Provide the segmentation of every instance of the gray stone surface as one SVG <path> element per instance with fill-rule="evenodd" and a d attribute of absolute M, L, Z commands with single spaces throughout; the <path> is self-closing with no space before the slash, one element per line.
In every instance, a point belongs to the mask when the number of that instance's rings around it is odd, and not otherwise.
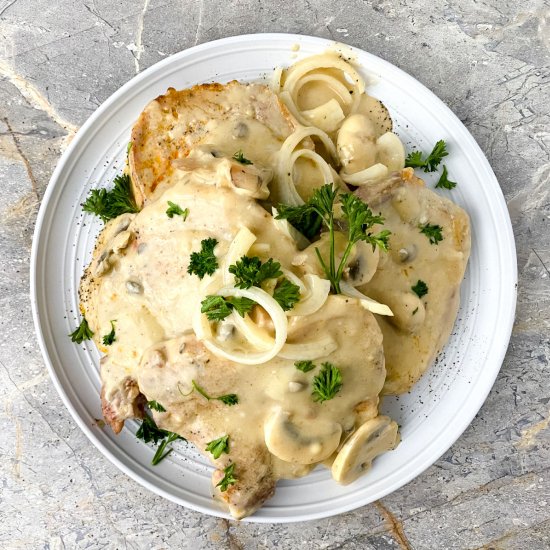
<path fill-rule="evenodd" d="M 550 5 L 542 0 L 375 0 L 309 1 L 265 0 L 205 1 L 144 0 L 140 2 L 95 0 L 0 0 L 0 177 L 4 191 L 0 198 L 0 542 L 1 548 L 130 548 L 134 549 L 199 548 L 453 549 L 457 548 L 550 549 L 550 312 Z M 225 36 L 264 31 L 296 32 L 341 40 L 387 59 L 425 83 L 455 111 L 478 141 L 495 170 L 510 209 L 518 248 L 519 294 L 517 317 L 510 347 L 497 382 L 476 419 L 454 446 L 430 469 L 402 489 L 376 503 L 344 515 L 320 521 L 287 525 L 250 525 L 211 518 L 171 504 L 141 488 L 103 458 L 76 427 L 49 380 L 34 335 L 28 296 L 30 247 L 37 209 L 58 157 L 79 126 L 115 90 L 140 71 L 168 55 L 198 43 Z"/>

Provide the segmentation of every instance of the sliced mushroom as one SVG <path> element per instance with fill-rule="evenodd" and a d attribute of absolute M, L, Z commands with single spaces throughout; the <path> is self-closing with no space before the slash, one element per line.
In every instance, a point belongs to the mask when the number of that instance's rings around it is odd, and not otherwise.
<path fill-rule="evenodd" d="M 380 256 L 378 246 L 374 250 L 371 245 L 360 240 L 354 247 L 349 259 L 344 273 L 346 281 L 355 287 L 362 285 L 370 281 L 376 272 L 378 265 Z"/>
<path fill-rule="evenodd" d="M 241 121 L 237 123 L 236 123 L 233 130 L 233 137 L 240 139 L 246 138 L 249 134 L 249 128 L 247 124 Z"/>
<path fill-rule="evenodd" d="M 354 411 L 356 414 L 355 423 L 355 427 L 358 428 L 365 423 L 370 420 L 378 416 L 378 410 L 379 400 L 378 396 L 376 396 L 361 402 L 355 406 Z"/>
<path fill-rule="evenodd" d="M 412 223 L 419 219 L 421 211 L 420 204 L 417 197 L 414 192 L 406 187 L 401 187 L 394 195 L 391 201 L 392 205 L 398 213 L 402 220 L 407 223 Z"/>
<path fill-rule="evenodd" d="M 272 171 L 268 169 L 256 167 L 255 165 L 244 165 L 234 161 L 230 169 L 231 181 L 236 188 L 245 192 L 254 198 L 265 199 L 269 196 L 268 184 L 272 178 Z"/>
<path fill-rule="evenodd" d="M 424 323 L 425 319 L 425 307 L 421 299 L 411 291 L 392 291 L 383 293 L 383 301 L 392 311 L 394 315 L 387 320 L 401 330 L 413 333 L 419 330 Z"/>
<path fill-rule="evenodd" d="M 386 416 L 380 416 L 368 421 L 356 430 L 344 444 L 338 453 L 332 465 L 332 477 L 339 483 L 346 485 L 354 481 L 370 468 L 374 458 L 382 453 L 395 448 L 400 440 L 397 423 Z"/>
<path fill-rule="evenodd" d="M 130 231 L 124 230 L 117 235 L 113 238 L 110 245 L 114 254 L 120 254 L 123 250 L 127 248 L 128 245 L 134 234 Z"/>
<path fill-rule="evenodd" d="M 337 152 L 344 171 L 350 174 L 361 171 L 375 164 L 377 151 L 375 141 L 377 136 L 375 126 L 367 116 L 360 114 L 353 114 L 345 119 L 338 132 L 337 141 Z"/>
<path fill-rule="evenodd" d="M 298 420 L 289 413 L 278 407 L 268 420 L 264 426 L 264 434 L 266 446 L 271 453 L 282 460 L 292 463 L 309 464 L 322 461 L 333 453 L 339 445 L 342 429 L 340 424 L 320 419 L 313 421 L 304 419 Z"/>
<path fill-rule="evenodd" d="M 138 295 L 143 293 L 143 286 L 138 282 L 130 280 L 126 280 L 126 288 L 128 293 Z"/>
<path fill-rule="evenodd" d="M 368 117 L 374 125 L 376 133 L 376 138 L 384 134 L 384 133 L 392 131 L 393 126 L 391 117 L 388 110 L 380 100 L 366 94 L 362 94 L 358 110 L 358 112 Z"/>
<path fill-rule="evenodd" d="M 378 138 L 376 142 L 378 155 L 377 160 L 386 166 L 390 172 L 398 171 L 404 168 L 405 164 L 405 152 L 403 144 L 397 135 L 392 132 L 387 132 Z"/>

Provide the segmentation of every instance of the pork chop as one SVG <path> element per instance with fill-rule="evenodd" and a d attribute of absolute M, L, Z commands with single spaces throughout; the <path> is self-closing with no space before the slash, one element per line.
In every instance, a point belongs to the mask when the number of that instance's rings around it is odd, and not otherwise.
<path fill-rule="evenodd" d="M 456 318 L 460 299 L 460 289 L 470 253 L 470 224 L 468 214 L 456 204 L 427 188 L 422 180 L 414 176 L 413 170 L 409 168 L 374 187 L 359 188 L 356 192 L 375 212 L 380 212 L 385 218 L 384 227 L 392 232 L 389 253 L 381 254 L 378 268 L 373 278 L 359 289 L 365 294 L 389 306 L 395 317 L 376 316 L 383 333 L 387 375 L 383 392 L 389 394 L 400 394 L 408 391 L 432 362 L 449 338 Z"/>
<path fill-rule="evenodd" d="M 283 141 L 294 130 L 296 123 L 285 107 L 267 86 L 258 84 L 244 84 L 233 81 L 225 85 L 216 83 L 196 85 L 192 88 L 178 91 L 172 88 L 148 104 L 133 127 L 128 161 L 134 193 L 138 206 L 147 201 L 162 180 L 172 172 L 172 160 L 185 158 L 193 148 L 199 145 L 210 145 L 221 155 L 232 156 L 240 151 L 244 157 L 256 164 L 268 167 L 273 165 L 273 157 L 278 152 Z"/>

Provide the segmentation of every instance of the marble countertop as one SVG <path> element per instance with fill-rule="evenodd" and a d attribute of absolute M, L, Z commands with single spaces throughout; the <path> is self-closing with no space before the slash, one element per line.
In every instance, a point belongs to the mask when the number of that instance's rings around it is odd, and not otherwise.
<path fill-rule="evenodd" d="M 0 196 L 0 483 L 0 544 L 1 548 L 87 549 L 120 548 L 143 549 L 185 548 L 446 549 L 481 548 L 537 550 L 550 547 L 550 227 L 550 5 L 547 1 L 457 0 L 314 0 L 296 3 L 286 0 L 187 1 L 165 0 L 118 1 L 92 0 L 0 0 L 0 180 L 6 193 Z M 104 100 L 141 70 L 189 46 L 225 36 L 266 31 L 310 34 L 342 41 L 376 54 L 407 71 L 441 97 L 467 126 L 487 156 L 500 182 L 513 222 L 518 254 L 519 288 L 517 316 L 508 353 L 493 390 L 471 426 L 438 462 L 404 488 L 373 504 L 331 519 L 287 525 L 243 524 L 205 516 L 170 503 L 140 487 L 109 463 L 77 428 L 50 381 L 35 339 L 29 300 L 29 255 L 37 210 L 57 159 L 77 130 Z"/>

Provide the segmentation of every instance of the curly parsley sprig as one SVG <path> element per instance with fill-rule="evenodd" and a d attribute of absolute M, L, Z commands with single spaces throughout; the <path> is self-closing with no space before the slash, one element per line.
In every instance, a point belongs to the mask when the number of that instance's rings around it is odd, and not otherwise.
<path fill-rule="evenodd" d="M 376 234 L 371 231 L 372 227 L 384 223 L 384 217 L 374 215 L 368 206 L 356 196 L 350 193 L 343 193 L 338 197 L 338 191 L 330 184 L 326 184 L 315 191 L 312 197 L 306 204 L 299 207 L 301 216 L 305 216 L 308 211 L 316 213 L 327 228 L 329 233 L 329 256 L 326 261 L 321 255 L 319 248 L 315 248 L 316 255 L 327 278 L 331 283 L 332 290 L 337 294 L 341 293 L 340 284 L 347 262 L 354 246 L 357 242 L 362 241 L 369 243 L 375 248 L 376 246 L 387 251 L 390 231 L 384 230 Z M 341 258 L 337 265 L 335 245 L 335 218 L 334 209 L 338 198 L 341 204 L 343 218 L 347 225 L 347 243 Z M 288 207 L 286 211 L 287 219 L 290 214 L 292 207 Z"/>
<path fill-rule="evenodd" d="M 143 440 L 146 444 L 152 441 L 155 445 L 161 442 L 151 462 L 153 465 L 157 465 L 172 452 L 173 448 L 171 446 L 167 451 L 166 449 L 169 444 L 179 439 L 186 441 L 185 439 L 176 433 L 161 429 L 157 426 L 155 422 L 150 416 L 146 414 L 143 419 L 140 427 L 136 433 L 136 437 Z"/>
<path fill-rule="evenodd" d="M 229 454 L 229 435 L 226 435 L 219 438 L 209 442 L 205 450 L 211 453 L 214 459 L 218 459 L 224 453 Z"/>
<path fill-rule="evenodd" d="M 257 256 L 251 257 L 244 255 L 236 263 L 229 266 L 228 271 L 235 276 L 235 287 L 242 289 L 247 289 L 253 286 L 260 287 L 261 283 L 268 279 L 278 278 L 283 275 L 280 263 L 275 261 L 270 257 L 266 262 L 262 262 Z"/>
<path fill-rule="evenodd" d="M 418 226 L 420 232 L 424 234 L 429 240 L 430 244 L 436 244 L 443 240 L 442 229 L 440 225 L 434 224 L 425 223 Z"/>
<path fill-rule="evenodd" d="M 438 140 L 431 152 L 424 159 L 422 151 L 412 151 L 407 157 L 405 161 L 405 166 L 408 167 L 419 168 L 424 169 L 425 172 L 432 172 L 436 171 L 443 158 L 449 154 L 446 148 L 446 144 L 444 140 Z"/>
<path fill-rule="evenodd" d="M 198 252 L 193 252 L 190 257 L 190 262 L 187 271 L 190 274 L 196 274 L 201 280 L 206 275 L 212 275 L 218 267 L 218 261 L 213 251 L 218 243 L 217 239 L 213 238 L 208 238 L 201 241 L 201 250 Z"/>
<path fill-rule="evenodd" d="M 224 476 L 216 486 L 216 487 L 220 487 L 220 491 L 224 492 L 228 489 L 230 485 L 234 485 L 239 479 L 234 475 L 235 463 L 232 463 L 223 470 Z"/>
<path fill-rule="evenodd" d="M 102 341 L 104 345 L 111 345 L 116 341 L 115 324 L 114 326 L 115 321 L 111 320 L 110 322 L 111 326 L 111 331 L 107 334 L 103 336 Z"/>
<path fill-rule="evenodd" d="M 322 363 L 322 369 L 319 374 L 314 377 L 313 382 L 313 399 L 321 403 L 325 401 L 333 399 L 340 390 L 342 386 L 342 378 L 341 371 L 335 366 L 328 362 Z"/>
<path fill-rule="evenodd" d="M 220 321 L 226 318 L 231 312 L 233 308 L 243 317 L 252 310 L 256 302 L 246 297 L 226 297 L 215 295 L 208 295 L 201 303 L 201 313 L 204 313 L 210 321 Z"/>
<path fill-rule="evenodd" d="M 115 177 L 113 181 L 114 187 L 110 190 L 103 188 L 91 190 L 86 200 L 82 205 L 84 211 L 99 216 L 105 222 L 118 216 L 125 213 L 138 213 L 139 209 L 136 203 L 132 189 L 130 177 L 127 173 Z"/>
<path fill-rule="evenodd" d="M 82 317 L 82 320 L 80 324 L 77 329 L 67 336 L 71 337 L 71 341 L 80 344 L 85 340 L 89 340 L 93 337 L 94 333 L 89 327 L 88 323 L 85 317 Z"/>

